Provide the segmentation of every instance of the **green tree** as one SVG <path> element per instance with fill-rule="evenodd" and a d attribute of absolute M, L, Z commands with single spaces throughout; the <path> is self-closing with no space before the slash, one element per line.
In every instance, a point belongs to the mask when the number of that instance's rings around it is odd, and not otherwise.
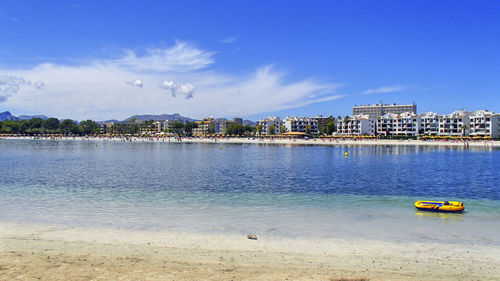
<path fill-rule="evenodd" d="M 328 135 L 332 135 L 336 130 L 335 122 L 333 121 L 329 121 L 326 126 L 326 134 Z"/>
<path fill-rule="evenodd" d="M 225 135 L 236 135 L 241 136 L 245 134 L 245 130 L 244 126 L 236 123 L 231 123 L 226 129 Z"/>
<path fill-rule="evenodd" d="M 462 126 L 461 124 L 462 136 L 463 137 L 464 137 L 466 132 L 467 131 L 469 127 L 465 124 L 463 124 Z"/>
<path fill-rule="evenodd" d="M 36 118 L 32 118 L 28 121 L 28 125 L 30 129 L 38 129 L 42 128 L 43 120 L 43 119 L 35 117 Z"/>
<path fill-rule="evenodd" d="M 259 136 L 260 136 L 262 132 L 262 127 L 264 127 L 260 124 L 258 125 L 257 126 L 257 131 Z"/>
<path fill-rule="evenodd" d="M 186 122 L 184 125 L 184 129 L 185 133 L 189 136 L 192 136 L 192 132 L 194 128 L 198 128 L 198 124 L 194 122 Z"/>
<path fill-rule="evenodd" d="M 68 119 L 65 119 L 60 123 L 59 128 L 60 132 L 65 135 L 72 134 L 79 134 L 79 128 L 77 124 L 72 120 Z"/>
<path fill-rule="evenodd" d="M 184 124 L 181 122 L 175 122 L 174 124 L 173 122 L 172 129 L 173 127 L 173 132 L 179 135 L 180 136 L 183 132 L 184 128 Z"/>
<path fill-rule="evenodd" d="M 100 126 L 95 122 L 91 120 L 84 120 L 86 121 L 82 121 L 79 126 L 80 128 L 81 133 L 82 133 L 85 135 L 89 135 L 94 134 L 99 130 Z"/>
<path fill-rule="evenodd" d="M 249 125 L 245 125 L 244 128 L 244 130 L 247 135 L 251 133 L 256 131 L 256 127 Z"/>
<path fill-rule="evenodd" d="M 208 125 L 207 133 L 210 134 L 214 134 L 216 132 L 215 127 L 215 122 L 210 122 Z"/>
<path fill-rule="evenodd" d="M 269 126 L 269 133 L 270 135 L 274 135 L 276 130 L 276 128 L 275 124 L 273 124 Z"/>
<path fill-rule="evenodd" d="M 45 120 L 44 119 L 42 126 L 42 127 L 46 129 L 46 130 L 55 131 L 57 130 L 60 123 L 60 121 L 56 118 L 49 118 Z"/>
<path fill-rule="evenodd" d="M 282 134 L 288 132 L 288 131 L 287 127 L 283 125 L 281 128 L 281 132 Z"/>

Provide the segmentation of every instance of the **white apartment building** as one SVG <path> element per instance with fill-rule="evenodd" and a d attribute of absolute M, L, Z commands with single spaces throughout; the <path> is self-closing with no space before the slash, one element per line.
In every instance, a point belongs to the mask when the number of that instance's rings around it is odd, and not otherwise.
<path fill-rule="evenodd" d="M 343 119 L 339 119 L 337 122 L 337 134 L 344 135 L 355 135 L 359 136 L 364 135 L 375 135 L 375 127 L 376 123 L 375 119 L 366 114 L 366 115 L 361 114 L 347 117 Z"/>
<path fill-rule="evenodd" d="M 173 129 L 173 125 L 176 123 L 180 123 L 185 124 L 185 121 L 180 119 L 173 119 L 171 120 L 166 120 L 163 122 L 162 123 L 162 130 L 168 130 Z"/>
<path fill-rule="evenodd" d="M 412 136 L 416 136 L 419 134 L 420 124 L 420 119 L 418 115 L 412 112 L 405 112 L 400 114 L 388 113 L 382 116 L 378 117 L 376 123 L 377 129 L 377 134 L 381 135 L 390 136 L 399 135 Z"/>
<path fill-rule="evenodd" d="M 416 104 L 399 105 L 394 103 L 390 104 L 383 104 L 381 101 L 379 104 L 367 105 L 354 106 L 352 109 L 353 115 L 360 115 L 358 114 L 368 115 L 373 118 L 378 118 L 376 117 L 382 116 L 388 113 L 401 114 L 407 112 L 417 113 L 417 108 Z"/>
<path fill-rule="evenodd" d="M 427 135 L 438 135 L 439 131 L 439 121 L 440 117 L 437 113 L 431 112 L 427 112 L 420 115 L 420 134 Z"/>
<path fill-rule="evenodd" d="M 283 123 L 288 133 L 289 132 L 299 132 L 308 133 L 312 135 L 317 135 L 319 134 L 318 127 L 318 121 L 312 118 L 306 117 L 298 117 L 292 116 L 290 117 L 286 117 Z"/>
<path fill-rule="evenodd" d="M 480 137 L 489 136 L 495 138 L 500 137 L 500 114 L 496 114 L 492 112 L 485 110 L 479 110 L 470 113 L 469 118 L 469 129 L 470 127 L 469 134 L 471 136 L 482 136 Z"/>
<path fill-rule="evenodd" d="M 469 113 L 464 110 L 459 110 L 447 115 L 440 116 L 439 121 L 439 136 L 462 136 L 466 134 L 464 127 L 469 125 Z"/>
<path fill-rule="evenodd" d="M 262 128 L 260 134 L 263 135 L 272 135 L 270 129 L 274 124 L 274 135 L 278 135 L 282 133 L 281 130 L 282 125 L 283 127 L 283 123 L 280 118 L 280 117 L 273 116 L 269 116 L 269 117 L 259 120 L 258 123 Z"/>

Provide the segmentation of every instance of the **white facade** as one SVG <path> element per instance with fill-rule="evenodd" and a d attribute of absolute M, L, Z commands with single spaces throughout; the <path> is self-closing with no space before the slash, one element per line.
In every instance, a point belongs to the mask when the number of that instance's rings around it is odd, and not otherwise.
<path fill-rule="evenodd" d="M 437 113 L 431 112 L 427 112 L 420 115 L 420 134 L 427 135 L 438 135 L 439 131 L 439 121 L 440 117 Z"/>
<path fill-rule="evenodd" d="M 419 116 L 414 113 L 410 112 L 406 112 L 400 114 L 388 113 L 384 115 L 377 118 L 377 132 L 379 135 L 392 136 L 396 135 L 415 136 L 419 135 L 420 124 L 420 120 Z"/>
<path fill-rule="evenodd" d="M 439 136 L 465 136 L 466 132 L 463 127 L 469 125 L 469 113 L 464 110 L 459 110 L 447 115 L 440 116 L 439 123 Z"/>
<path fill-rule="evenodd" d="M 262 125 L 261 132 L 259 132 L 263 135 L 271 135 L 270 129 L 273 124 L 274 126 L 274 135 L 278 135 L 282 133 L 280 128 L 284 125 L 283 124 L 280 118 L 280 117 L 273 116 L 272 118 L 271 116 L 264 119 L 262 119 L 258 121 L 258 125 Z"/>
<path fill-rule="evenodd" d="M 360 115 L 349 116 L 349 117 L 342 119 L 337 120 L 337 134 L 344 135 L 355 135 L 359 136 L 364 135 L 375 135 L 375 123 L 376 125 L 375 119 L 367 115 L 360 114 Z"/>
<path fill-rule="evenodd" d="M 482 136 L 480 137 L 489 136 L 495 138 L 500 137 L 500 114 L 496 114 L 492 112 L 485 110 L 478 110 L 470 113 L 469 118 L 469 129 L 470 127 L 469 134 L 471 136 Z"/>
<path fill-rule="evenodd" d="M 284 121 L 284 125 L 286 128 L 288 133 L 289 132 L 301 132 L 305 133 L 309 132 L 309 134 L 313 135 L 317 135 L 319 134 L 318 127 L 318 121 L 315 119 L 307 117 L 297 117 L 293 116 L 291 117 L 286 117 Z"/>

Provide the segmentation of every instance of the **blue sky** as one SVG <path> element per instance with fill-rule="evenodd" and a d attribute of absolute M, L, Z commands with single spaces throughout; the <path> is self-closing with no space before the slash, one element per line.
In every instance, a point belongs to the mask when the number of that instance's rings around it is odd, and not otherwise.
<path fill-rule="evenodd" d="M 60 118 L 87 119 L 123 119 L 134 114 L 178 113 L 195 118 L 241 116 L 255 120 L 269 115 L 348 115 L 355 104 L 376 103 L 417 103 L 419 112 L 449 113 L 457 109 L 500 111 L 500 1 L 401 1 L 1 1 L 0 9 L 0 111 L 8 110 L 15 114 L 44 114 Z"/>

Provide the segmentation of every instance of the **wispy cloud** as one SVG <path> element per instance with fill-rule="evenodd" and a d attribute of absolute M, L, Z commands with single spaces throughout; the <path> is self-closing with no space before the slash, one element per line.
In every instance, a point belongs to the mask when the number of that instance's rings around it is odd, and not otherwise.
<path fill-rule="evenodd" d="M 395 85 L 393 86 L 387 86 L 376 88 L 368 89 L 362 92 L 362 94 L 367 95 L 373 94 L 388 93 L 403 91 L 409 88 L 406 86 L 399 85 Z"/>
<path fill-rule="evenodd" d="M 217 70 L 211 67 L 215 63 L 214 52 L 205 50 L 188 43 L 178 41 L 174 46 L 163 49 L 154 49 L 140 55 L 134 51 L 129 51 L 117 59 L 95 60 L 86 65 L 68 65 L 52 63 L 41 64 L 29 69 L 0 69 L 0 78 L 9 73 L 24 80 L 0 80 L 2 86 L 0 94 L 4 99 L 1 105 L 5 108 L 16 108 L 30 112 L 42 112 L 47 115 L 80 120 L 89 118 L 99 120 L 115 118 L 123 119 L 139 112 L 148 112 L 153 114 L 177 112 L 196 118 L 201 118 L 212 115 L 223 116 L 245 116 L 299 107 L 314 103 L 327 102 L 343 97 L 336 92 L 341 84 L 329 83 L 312 78 L 307 78 L 291 81 L 286 72 L 280 71 L 274 66 L 263 66 L 237 75 Z M 28 81 L 44 81 L 34 86 Z"/>
<path fill-rule="evenodd" d="M 158 72 L 177 71 L 177 72 L 198 70 L 203 69 L 214 63 L 213 55 L 214 53 L 198 49 L 193 45 L 183 42 L 177 41 L 173 47 L 162 49 L 150 49 L 146 50 L 146 54 L 139 56 L 132 50 L 126 50 L 124 56 L 118 59 L 108 61 L 107 63 L 111 65 L 115 65 L 120 67 L 129 69 L 131 71 L 153 71 Z"/>
<path fill-rule="evenodd" d="M 234 37 L 229 37 L 219 41 L 220 43 L 229 44 L 233 43 L 239 38 L 236 36 L 232 36 Z"/>
<path fill-rule="evenodd" d="M 31 81 L 25 79 L 25 78 L 18 76 L 8 74 L 6 75 L 0 75 L 0 103 L 7 101 L 7 99 L 15 95 L 21 90 L 21 86 L 28 86 L 32 85 Z M 36 89 L 43 89 L 45 86 L 44 82 L 38 81 L 33 84 Z"/>

